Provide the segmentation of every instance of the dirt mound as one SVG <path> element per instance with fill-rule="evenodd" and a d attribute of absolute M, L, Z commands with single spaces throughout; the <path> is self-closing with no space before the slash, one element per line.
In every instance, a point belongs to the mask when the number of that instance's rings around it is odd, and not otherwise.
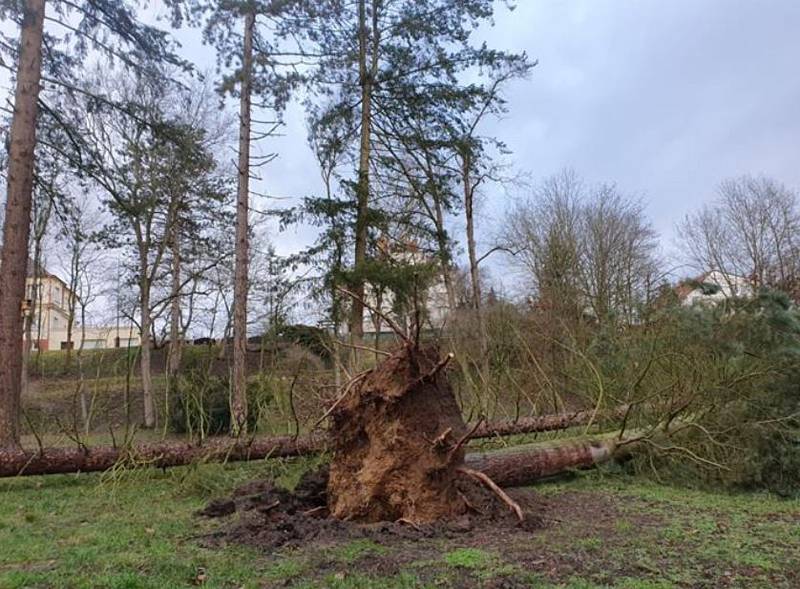
<path fill-rule="evenodd" d="M 430 523 L 419 523 L 408 520 L 362 523 L 337 519 L 330 516 L 326 499 L 328 480 L 327 468 L 306 475 L 292 492 L 276 487 L 269 481 L 256 481 L 239 488 L 229 497 L 211 501 L 199 514 L 208 517 L 230 517 L 229 521 L 217 532 L 207 537 L 206 543 L 212 546 L 227 543 L 243 544 L 269 550 L 281 547 L 294 547 L 315 542 L 324 543 L 361 538 L 369 538 L 381 543 L 392 540 L 451 537 L 476 531 L 497 528 L 532 531 L 541 527 L 545 503 L 531 490 L 520 489 L 509 492 L 525 511 L 525 518 L 521 523 L 512 511 L 493 493 L 475 481 L 463 476 L 456 479 L 455 491 L 465 506 L 465 513 L 452 518 L 446 518 Z"/>
<path fill-rule="evenodd" d="M 376 367 L 351 381 L 332 417 L 330 436 L 333 451 L 328 489 L 328 498 L 331 516 L 341 519 L 373 522 L 406 519 L 416 522 L 429 522 L 462 514 L 468 509 L 456 489 L 457 470 L 464 460 L 463 444 L 467 431 L 454 396 L 443 369 L 450 357 L 442 358 L 437 348 L 417 348 L 406 344 Z"/>

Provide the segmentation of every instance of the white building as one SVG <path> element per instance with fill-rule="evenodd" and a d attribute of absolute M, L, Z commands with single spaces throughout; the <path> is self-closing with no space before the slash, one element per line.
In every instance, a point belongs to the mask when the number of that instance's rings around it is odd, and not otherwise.
<path fill-rule="evenodd" d="M 78 349 L 83 344 L 83 349 L 94 349 L 118 347 L 138 346 L 140 342 L 137 328 L 129 323 L 121 323 L 111 326 L 82 326 L 78 320 L 73 322 L 71 339 L 67 335 L 70 300 L 75 296 L 64 281 L 42 268 L 36 273 L 30 263 L 26 280 L 26 299 L 24 307 L 31 325 L 32 349 L 45 351 L 71 348 Z"/>
<path fill-rule="evenodd" d="M 713 305 L 731 298 L 748 298 L 753 296 L 754 292 L 753 286 L 747 278 L 715 270 L 706 273 L 692 280 L 682 282 L 675 290 L 683 306 L 691 306 L 696 304 Z"/>

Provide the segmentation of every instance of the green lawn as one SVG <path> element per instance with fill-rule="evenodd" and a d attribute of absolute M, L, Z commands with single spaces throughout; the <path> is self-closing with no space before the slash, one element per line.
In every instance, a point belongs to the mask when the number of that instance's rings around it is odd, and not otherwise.
<path fill-rule="evenodd" d="M 200 585 L 207 587 L 393 587 L 619 587 L 630 588 L 705 587 L 799 587 L 800 579 L 800 500 L 782 500 L 765 494 L 725 495 L 667 487 L 626 477 L 594 475 L 535 487 L 545 505 L 547 525 L 538 531 L 491 537 L 468 534 L 413 543 L 355 540 L 341 545 L 316 545 L 270 554 L 240 546 L 204 549 L 199 538 L 219 528 L 225 522 L 198 518 L 192 514 L 211 496 L 221 495 L 241 482 L 265 476 L 277 476 L 289 485 L 298 468 L 274 461 L 252 464 L 199 466 L 168 471 L 140 471 L 114 474 L 40 477 L 0 481 L 0 588 L 43 587 L 164 588 Z"/>

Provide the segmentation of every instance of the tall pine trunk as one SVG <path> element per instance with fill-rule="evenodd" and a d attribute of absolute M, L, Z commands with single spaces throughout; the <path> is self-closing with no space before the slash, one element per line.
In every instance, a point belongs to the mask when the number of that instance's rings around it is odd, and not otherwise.
<path fill-rule="evenodd" d="M 23 349 L 22 345 L 23 325 L 21 308 L 25 293 L 35 150 L 36 140 L 37 103 L 40 87 L 45 0 L 27 0 L 23 9 L 14 111 L 10 137 L 6 204 L 2 252 L 0 256 L 0 275 L 2 279 L 0 290 L 0 447 L 13 447 L 19 445 L 19 419 Z"/>
<path fill-rule="evenodd" d="M 479 262 L 477 256 L 474 221 L 474 191 L 471 178 L 472 164 L 471 156 L 468 146 L 462 156 L 462 177 L 464 196 L 467 242 L 471 281 L 472 303 L 478 327 L 479 346 L 481 358 L 481 364 L 484 368 L 488 365 L 487 350 L 488 350 L 485 320 L 482 307 L 482 293 L 479 272 Z"/>
<path fill-rule="evenodd" d="M 233 367 L 231 395 L 231 432 L 235 437 L 246 433 L 247 415 L 246 379 L 248 267 L 248 234 L 250 139 L 251 119 L 251 85 L 253 50 L 253 34 L 255 23 L 255 14 L 249 11 L 245 16 L 240 101 L 240 120 L 237 203 L 233 319 Z"/>
<path fill-rule="evenodd" d="M 352 302 L 349 330 L 350 330 L 351 343 L 358 344 L 363 340 L 363 324 L 365 281 L 362 273 L 366 260 L 368 229 L 367 219 L 368 215 L 370 183 L 369 168 L 371 144 L 372 94 L 374 78 L 377 68 L 377 52 L 373 51 L 372 65 L 368 66 L 368 33 L 366 15 L 366 0 L 358 0 L 359 26 L 358 34 L 359 48 L 359 79 L 361 87 L 361 129 L 359 153 L 358 179 L 356 188 L 357 210 L 355 233 L 354 271 L 355 277 L 352 289 L 355 295 Z M 377 15 L 373 13 L 373 21 Z M 373 31 L 373 35 L 377 35 L 377 31 Z M 353 356 L 357 355 L 353 348 Z"/>

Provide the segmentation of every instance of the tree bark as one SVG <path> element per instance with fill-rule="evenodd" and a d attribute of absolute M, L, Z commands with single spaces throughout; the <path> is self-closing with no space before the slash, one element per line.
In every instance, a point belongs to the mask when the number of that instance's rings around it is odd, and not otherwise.
<path fill-rule="evenodd" d="M 482 295 L 475 238 L 474 215 L 474 190 L 471 179 L 472 165 L 472 160 L 469 148 L 465 146 L 465 151 L 462 155 L 462 176 L 466 222 L 466 228 L 468 252 L 470 271 L 473 308 L 475 312 L 478 325 L 479 346 L 481 357 L 482 366 L 488 366 L 487 353 L 488 349 L 486 329 L 482 306 Z"/>
<path fill-rule="evenodd" d="M 240 100 L 240 119 L 237 202 L 233 322 L 233 365 L 231 389 L 231 434 L 236 437 L 246 433 L 247 422 L 246 369 L 248 270 L 248 249 L 249 176 L 251 125 L 251 84 L 253 53 L 253 35 L 255 23 L 255 15 L 252 11 L 245 14 Z"/>
<path fill-rule="evenodd" d="M 568 441 L 548 446 L 537 444 L 527 444 L 488 452 L 467 454 L 465 462 L 468 467 L 483 472 L 501 486 L 519 486 L 529 484 L 539 479 L 557 474 L 572 469 L 589 468 L 613 459 L 620 445 L 620 439 L 615 435 L 608 435 L 579 441 Z M 624 440 L 629 442 L 631 438 L 625 437 Z"/>
<path fill-rule="evenodd" d="M 354 282 L 351 288 L 355 295 L 352 300 L 350 323 L 349 327 L 351 343 L 358 345 L 363 341 L 363 324 L 365 281 L 361 274 L 366 260 L 368 229 L 367 219 L 368 215 L 370 186 L 369 167 L 371 148 L 372 101 L 373 85 L 377 67 L 377 52 L 373 49 L 372 66 L 368 66 L 368 33 L 366 15 L 366 0 L 358 0 L 359 26 L 358 34 L 359 52 L 359 79 L 361 87 L 361 129 L 359 155 L 358 177 L 356 190 L 357 208 L 355 231 Z M 377 36 L 377 31 L 373 30 L 373 35 Z M 354 347 L 351 353 L 356 356 Z M 373 5 L 373 12 L 377 9 Z M 377 16 L 373 14 L 373 20 Z"/>
<path fill-rule="evenodd" d="M 140 368 L 142 383 L 144 428 L 153 429 L 156 425 L 155 405 L 153 395 L 151 360 L 151 330 L 152 320 L 150 310 L 150 283 L 147 277 L 147 259 L 143 254 L 140 270 L 141 277 L 140 282 L 140 343 L 141 347 Z"/>
<path fill-rule="evenodd" d="M 182 264 L 179 232 L 176 228 L 173 235 L 172 242 L 172 275 L 170 309 L 170 336 L 167 373 L 168 381 L 172 387 L 180 369 L 182 350 L 182 337 L 181 288 L 181 272 Z"/>
<path fill-rule="evenodd" d="M 11 127 L 8 168 L 7 192 L 0 271 L 2 282 L 0 289 L 0 448 L 17 446 L 19 442 L 19 420 L 23 347 L 22 342 L 23 327 L 21 307 L 25 291 L 32 196 L 37 110 L 37 103 L 40 87 L 45 0 L 27 0 L 24 7 L 20 37 L 19 60 L 13 118 Z"/>
<path fill-rule="evenodd" d="M 328 437 L 323 434 L 313 435 L 257 438 L 248 442 L 218 438 L 205 441 L 201 447 L 190 443 L 172 442 L 138 445 L 131 449 L 105 447 L 85 448 L 45 448 L 41 450 L 32 450 L 0 452 L 0 477 L 10 476 L 78 472 L 102 471 L 112 467 L 119 461 L 136 456 L 143 461 L 153 460 L 153 466 L 164 467 L 185 465 L 201 459 L 212 461 L 241 461 L 262 459 L 268 457 L 288 457 L 314 454 L 325 449 Z M 496 422 L 479 426 L 471 435 L 470 439 L 491 438 L 499 436 L 550 431 L 586 424 L 592 416 L 590 411 L 575 412 L 527 418 L 514 422 Z M 525 449 L 523 455 L 550 456 L 555 452 L 552 448 L 543 449 L 540 445 L 517 446 Z M 489 458 L 467 458 L 467 465 L 474 467 L 480 459 L 493 472 L 498 471 L 491 458 L 495 453 L 491 451 Z M 503 460 L 500 464 L 514 465 L 518 459 L 513 456 Z M 622 407 L 610 415 L 617 416 L 625 413 Z M 576 456 L 581 452 L 572 448 L 567 455 Z M 557 459 L 549 456 L 548 463 L 558 464 Z M 545 464 L 542 457 L 537 464 Z M 561 445 L 575 444 L 567 441 Z"/>

